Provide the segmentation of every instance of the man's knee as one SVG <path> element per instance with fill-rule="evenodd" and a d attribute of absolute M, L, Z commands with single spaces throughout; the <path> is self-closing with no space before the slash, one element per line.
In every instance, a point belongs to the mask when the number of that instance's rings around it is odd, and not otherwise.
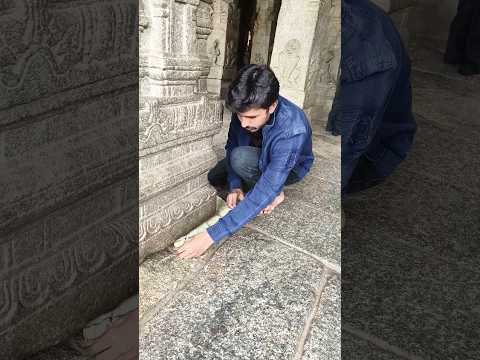
<path fill-rule="evenodd" d="M 243 178 L 248 178 L 254 175 L 258 172 L 258 153 L 254 148 L 246 146 L 241 146 L 233 149 L 230 155 L 230 164 L 234 172 L 238 175 Z"/>
<path fill-rule="evenodd" d="M 233 149 L 230 155 L 230 164 L 233 170 L 237 173 L 241 173 L 247 166 L 248 168 L 249 158 L 248 153 L 246 149 L 246 147 L 240 146 L 242 147 L 237 147 Z"/>

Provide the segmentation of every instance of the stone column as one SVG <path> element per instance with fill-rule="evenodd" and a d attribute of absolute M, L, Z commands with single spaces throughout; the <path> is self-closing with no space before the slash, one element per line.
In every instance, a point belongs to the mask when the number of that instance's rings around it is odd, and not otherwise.
<path fill-rule="evenodd" d="M 252 41 L 251 57 L 250 62 L 257 64 L 269 64 L 269 55 L 271 34 L 275 13 L 274 0 L 264 0 L 262 1 L 257 1 L 256 8 L 256 13 L 254 29 L 254 35 Z"/>
<path fill-rule="evenodd" d="M 341 8 L 340 0 L 304 0 L 300 1 L 284 0 L 281 7 L 277 24 L 274 47 L 271 62 L 271 66 L 280 81 L 280 93 L 304 109 L 311 120 L 326 123 L 326 118 L 330 110 L 336 87 L 337 74 L 340 60 Z"/>
<path fill-rule="evenodd" d="M 26 0 L 22 1 L 0 1 L 0 146 L 0 359 L 22 359 L 42 349 L 57 344 L 81 330 L 86 323 L 117 305 L 138 289 L 138 164 L 137 159 L 138 57 L 138 13 L 136 0 L 76 1 Z"/>
<path fill-rule="evenodd" d="M 236 73 L 236 50 L 238 46 L 239 17 L 238 0 L 214 0 L 213 30 L 207 41 L 207 45 L 210 64 L 210 70 L 207 82 L 207 88 L 209 92 L 219 95 L 223 97 L 231 81 Z"/>
<path fill-rule="evenodd" d="M 311 121 L 321 125 L 319 128 L 325 127 L 335 94 L 341 54 L 341 0 L 324 1 L 318 14 L 318 18 L 315 30 L 315 39 L 310 56 L 306 83 L 305 86 L 305 97 L 303 107 L 307 115 Z"/>
<path fill-rule="evenodd" d="M 215 210 L 215 191 L 207 182 L 207 171 L 215 165 L 216 157 L 212 147 L 212 138 L 221 128 L 223 108 L 220 100 L 206 93 L 206 81 L 210 65 L 207 53 L 207 39 L 212 30 L 212 0 L 143 0 L 141 5 L 140 62 L 140 96 L 139 139 L 140 162 L 139 166 L 140 226 L 140 259 L 152 253 L 163 249 L 214 214 Z"/>
<path fill-rule="evenodd" d="M 320 8 L 327 6 L 330 1 L 324 0 L 283 0 L 278 19 L 272 56 L 271 61 L 271 66 L 279 79 L 281 88 L 280 93 L 294 102 L 302 108 L 305 101 L 305 91 L 310 55 L 315 41 L 319 41 L 315 38 L 315 31 Z"/>

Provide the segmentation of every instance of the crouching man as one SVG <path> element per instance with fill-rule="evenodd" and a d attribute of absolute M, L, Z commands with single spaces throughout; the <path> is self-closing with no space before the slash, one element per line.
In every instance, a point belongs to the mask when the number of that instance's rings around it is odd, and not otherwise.
<path fill-rule="evenodd" d="M 215 224 L 191 239 L 176 251 L 180 258 L 193 258 L 201 255 L 212 245 L 233 234 L 259 214 L 270 214 L 285 198 L 283 187 L 301 181 L 311 168 L 314 158 L 312 151 L 312 131 L 308 120 L 302 109 L 283 97 L 279 96 L 279 83 L 272 70 L 266 65 L 248 65 L 240 71 L 238 76 L 232 83 L 226 97 L 226 106 L 232 111 L 232 115 L 226 147 L 226 158 L 219 162 L 208 175 L 211 184 L 217 186 L 226 185 L 228 189 L 227 204 L 232 210 Z"/>

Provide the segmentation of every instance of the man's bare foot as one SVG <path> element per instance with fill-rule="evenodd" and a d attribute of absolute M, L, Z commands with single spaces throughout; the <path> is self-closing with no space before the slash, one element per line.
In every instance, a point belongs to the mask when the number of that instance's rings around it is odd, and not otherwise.
<path fill-rule="evenodd" d="M 264 209 L 262 210 L 261 214 L 269 214 L 280 204 L 284 201 L 285 197 L 283 190 L 273 201 L 273 202 Z"/>

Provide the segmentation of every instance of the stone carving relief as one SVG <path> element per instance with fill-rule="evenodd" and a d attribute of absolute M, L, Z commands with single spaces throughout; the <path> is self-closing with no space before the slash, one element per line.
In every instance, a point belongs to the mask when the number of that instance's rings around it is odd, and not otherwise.
<path fill-rule="evenodd" d="M 280 65 L 280 76 L 283 81 L 286 82 L 285 86 L 296 87 L 300 86 L 300 79 L 302 72 L 302 68 L 300 64 L 301 58 L 299 54 L 301 49 L 301 42 L 297 39 L 290 39 L 286 44 L 283 51 L 279 54 L 278 58 L 278 62 Z"/>
<path fill-rule="evenodd" d="M 0 351 L 5 358 L 19 358 L 64 340 L 65 336 L 81 329 L 84 324 L 103 311 L 133 288 L 132 273 L 119 280 L 111 277 L 113 267 L 122 265 L 126 272 L 138 255 L 137 221 L 132 223 L 132 208 L 137 212 L 138 191 L 127 178 L 133 173 L 131 167 L 137 144 L 131 140 L 135 133 L 129 126 L 131 111 L 138 94 L 136 90 L 138 15 L 136 0 L 93 0 L 0 0 L 0 137 L 2 144 L 0 190 Z M 113 284 L 117 295 L 98 294 L 97 289 L 104 282 Z M 84 294 L 81 302 L 72 305 L 68 298 Z M 102 195 L 107 208 L 99 206 L 97 201 Z M 45 175 L 45 166 L 52 170 Z"/>
<path fill-rule="evenodd" d="M 213 2 L 206 2 L 200 1 L 199 5 L 196 12 L 197 39 L 198 43 L 199 55 L 206 57 L 208 56 L 207 51 L 207 38 L 211 33 L 213 29 L 213 8 L 211 4 Z M 210 66 L 206 65 L 208 67 Z"/>
<path fill-rule="evenodd" d="M 178 140 L 182 138 L 196 133 L 214 129 L 218 126 L 218 118 L 222 116 L 223 112 L 223 108 L 220 102 L 216 101 L 209 101 L 205 98 L 198 102 L 178 105 L 165 106 L 157 99 L 141 99 L 140 103 L 139 130 L 140 149 L 145 149 L 155 147 L 173 140 Z"/>
<path fill-rule="evenodd" d="M 321 82 L 327 84 L 336 84 L 337 70 L 333 63 L 334 60 L 336 55 L 335 50 L 331 49 L 327 51 L 327 52 L 324 64 L 321 68 L 321 72 L 320 79 Z"/>
<path fill-rule="evenodd" d="M 139 237 L 140 242 L 144 242 L 149 238 L 161 233 L 174 225 L 182 222 L 184 218 L 193 212 L 216 198 L 216 191 L 206 187 L 191 195 L 178 199 L 173 203 L 165 207 L 161 207 L 154 213 L 140 223 L 140 230 Z"/>
<path fill-rule="evenodd" d="M 220 61 L 220 59 L 221 51 L 219 47 L 220 41 L 217 39 L 215 39 L 212 46 L 210 50 L 210 58 L 212 65 L 221 65 L 219 61 Z"/>
<path fill-rule="evenodd" d="M 340 9 L 341 11 L 340 0 L 304 0 L 301 7 L 297 1 L 291 0 L 282 0 L 281 6 L 277 22 L 275 40 L 272 55 L 272 67 L 279 77 L 280 82 L 283 87 L 282 94 L 304 109 L 310 118 L 323 118 L 330 101 L 333 97 L 332 91 L 335 87 L 340 55 L 340 32 L 341 26 Z M 302 19 L 301 24 L 295 19 Z"/>
<path fill-rule="evenodd" d="M 140 175 L 140 259 L 173 243 L 178 236 L 187 232 L 200 223 L 214 211 L 215 193 L 206 180 L 206 173 L 216 161 L 210 139 L 220 128 L 224 110 L 219 99 L 207 93 L 207 78 L 211 67 L 221 63 L 221 42 L 215 37 L 209 45 L 209 37 L 213 30 L 215 21 L 213 0 L 189 1 L 177 0 L 174 6 L 168 2 L 162 2 L 164 22 L 153 21 L 152 8 L 155 4 L 158 8 L 158 0 L 144 1 L 144 19 L 139 23 L 148 23 L 148 29 L 140 34 L 141 45 L 141 63 L 140 67 L 141 81 L 139 120 Z"/>
<path fill-rule="evenodd" d="M 49 228 L 51 223 L 60 225 L 58 218 L 70 219 L 69 215 L 62 214 L 66 210 L 62 209 L 26 229 L 12 234 L 1 246 L 3 261 L 0 270 L 0 332 L 7 331 L 23 320 L 33 317 L 55 301 L 80 284 L 85 284 L 92 275 L 98 274 L 105 268 L 125 257 L 134 257 L 137 250 L 138 225 L 131 213 L 125 212 L 119 216 L 114 215 L 105 221 L 101 220 L 89 228 L 74 232 L 56 244 L 51 244 L 51 232 Z M 32 258 L 25 256 L 25 248 L 30 245 L 32 240 L 43 245 L 32 254 L 36 260 L 32 264 Z M 77 205 L 79 211 L 84 211 L 90 206 L 87 201 L 82 205 Z M 114 192 L 123 191 L 126 184 L 114 186 Z M 14 350 L 3 344 L 2 350 L 8 354 Z M 107 188 L 102 196 L 109 196 L 113 193 Z M 29 344 L 25 351 L 33 345 Z M 69 324 L 70 328 L 76 324 Z M 85 318 L 85 322 L 91 319 Z"/>
<path fill-rule="evenodd" d="M 266 62 L 262 54 L 256 53 L 255 53 L 253 58 L 254 62 L 252 63 L 259 64 L 266 64 Z"/>
<path fill-rule="evenodd" d="M 213 94 L 222 95 L 236 72 L 236 51 L 238 40 L 239 12 L 237 1 L 229 0 L 215 0 L 213 4 L 213 27 L 212 32 L 208 40 L 210 61 L 211 66 L 207 81 L 208 87 L 208 91 Z"/>
<path fill-rule="evenodd" d="M 104 221 L 101 220 L 89 228 L 76 233 L 72 239 L 63 239 L 55 245 L 49 243 L 52 234 L 48 229 L 51 223 L 60 224 L 59 219 L 63 217 L 67 220 L 71 219 L 60 210 L 28 228 L 10 235 L 9 240 L 1 245 L 3 261 L 0 270 L 0 331 L 5 330 L 17 313 L 19 305 L 23 307 L 22 318 L 31 313 L 55 296 L 59 296 L 71 287 L 82 276 L 95 273 L 110 261 L 115 260 L 137 247 L 136 237 L 137 231 L 137 223 L 128 211 L 119 216 L 115 215 Z M 24 256 L 25 247 L 30 246 L 31 237 L 36 235 L 35 242 L 42 244 L 34 253 L 35 257 L 41 257 L 42 261 L 37 261 L 34 266 L 28 266 L 32 259 Z M 94 205 L 87 202 L 76 206 L 79 214 Z M 112 190 L 117 193 L 125 191 L 127 183 L 113 186 Z M 101 195 L 106 198 L 112 193 L 108 189 Z M 102 239 L 102 242 L 95 242 L 91 239 Z"/>
<path fill-rule="evenodd" d="M 92 82 L 113 73 L 107 62 L 125 63 L 119 60 L 125 55 L 127 49 L 133 48 L 136 42 L 137 22 L 137 12 L 135 3 L 118 3 L 114 1 L 106 1 L 99 5 L 88 1 L 76 6 L 63 6 L 61 2 L 50 0 L 21 0 L 17 1 L 4 1 L 0 17 L 0 99 L 0 108 L 7 97 L 11 99 L 12 93 L 27 94 L 31 99 L 43 96 L 47 93 L 54 93 L 76 85 L 80 82 Z M 37 82 L 36 75 L 40 73 L 49 75 Z M 136 56 L 132 51 L 131 58 Z M 105 72 L 99 71 L 100 66 Z"/>

